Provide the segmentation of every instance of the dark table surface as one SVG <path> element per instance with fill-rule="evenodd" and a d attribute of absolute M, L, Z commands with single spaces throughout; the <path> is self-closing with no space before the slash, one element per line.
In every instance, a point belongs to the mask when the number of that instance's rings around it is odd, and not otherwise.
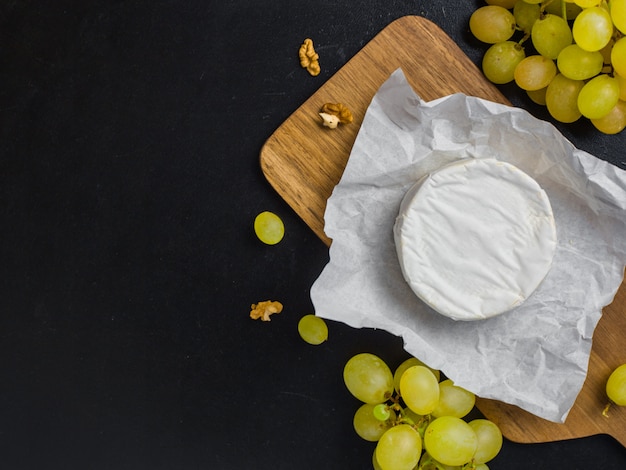
<path fill-rule="evenodd" d="M 358 405 L 342 384 L 342 366 L 352 354 L 369 350 L 396 366 L 406 356 L 400 340 L 383 331 L 359 330 L 329 321 L 330 340 L 317 348 L 301 341 L 295 328 L 300 317 L 313 311 L 308 291 L 329 258 L 327 248 L 270 187 L 259 168 L 258 156 L 263 143 L 290 114 L 391 21 L 405 15 L 422 15 L 442 27 L 478 65 L 485 48 L 468 37 L 467 22 L 477 2 L 370 0 L 361 2 L 261 0 L 255 2 L 178 0 L 129 1 L 59 0 L 52 2 L 5 0 L 0 7 L 0 217 L 0 467 L 8 469 L 330 469 L 370 469 L 372 446 L 352 431 L 352 415 Z M 490 469 L 626 469 L 626 450 L 608 436 L 529 446 L 507 442 Z M 577 146 L 626 169 L 626 135 L 602 136 L 585 123 L 558 127 Z M 262 245 L 252 233 L 253 218 L 264 209 L 278 213 L 286 223 L 286 238 L 276 246 Z M 322 74 L 311 78 L 298 65 L 297 50 L 304 37 L 313 37 L 322 60 Z M 269 323 L 249 319 L 250 303 L 268 299 L 280 300 L 286 308 Z M 502 88 L 509 99 L 545 119 L 545 111 L 533 106 L 512 86 Z"/>

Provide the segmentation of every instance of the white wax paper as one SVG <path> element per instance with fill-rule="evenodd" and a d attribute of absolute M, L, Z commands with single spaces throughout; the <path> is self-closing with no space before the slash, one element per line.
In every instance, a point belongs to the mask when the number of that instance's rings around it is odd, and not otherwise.
<path fill-rule="evenodd" d="M 441 371 L 458 385 L 479 395 L 515 405 L 553 422 L 564 422 L 585 380 L 593 333 L 604 307 L 611 302 L 623 278 L 626 257 L 626 172 L 574 147 L 555 127 L 519 109 L 456 93 L 427 103 L 416 95 L 399 69 L 379 89 L 367 111 L 343 175 L 328 201 L 325 216 L 325 233 L 332 239 L 329 262 L 312 287 L 311 296 L 317 315 L 353 326 L 383 329 L 403 338 L 406 351 Z M 404 194 L 419 177 L 456 159 L 485 157 L 509 162 L 535 178 L 549 196 L 555 218 L 558 242 L 551 271 L 533 295 L 517 308 L 494 318 L 471 322 L 455 321 L 434 312 L 417 298 L 403 278 L 395 249 L 392 229 Z"/>

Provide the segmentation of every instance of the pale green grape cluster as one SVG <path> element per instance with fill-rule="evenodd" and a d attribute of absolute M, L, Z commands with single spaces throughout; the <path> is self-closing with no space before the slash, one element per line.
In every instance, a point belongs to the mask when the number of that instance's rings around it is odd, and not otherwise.
<path fill-rule="evenodd" d="M 411 357 L 397 366 L 393 374 L 389 366 L 378 356 L 368 353 L 360 353 L 349 359 L 344 368 L 343 376 L 346 387 L 352 395 L 362 402 L 354 414 L 353 425 L 356 432 L 360 437 L 375 444 L 372 460 L 373 470 L 489 470 L 486 463 L 496 457 L 502 446 L 503 439 L 500 430 L 496 424 L 486 419 L 466 419 L 475 406 L 475 395 L 456 385 L 437 370 L 430 368 L 417 358 Z"/>
<path fill-rule="evenodd" d="M 489 45 L 482 59 L 482 69 L 487 79 L 496 84 L 501 85 L 513 82 L 527 93 L 532 101 L 545 106 L 552 117 L 559 122 L 570 123 L 586 117 L 600 131 L 606 134 L 617 134 L 626 127 L 626 0 L 486 0 L 487 4 L 475 10 L 469 20 L 470 31 L 480 41 Z"/>
<path fill-rule="evenodd" d="M 620 406 L 626 406 L 626 364 L 622 364 L 615 369 L 610 375 L 605 386 L 607 395 L 609 402 L 603 412 L 604 415 L 608 417 L 608 413 L 609 407 L 613 404 Z"/>

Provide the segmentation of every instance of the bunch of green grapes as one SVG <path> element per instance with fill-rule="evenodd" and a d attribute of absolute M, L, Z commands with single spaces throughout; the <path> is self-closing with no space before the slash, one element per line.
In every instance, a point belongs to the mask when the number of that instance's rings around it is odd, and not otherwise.
<path fill-rule="evenodd" d="M 500 451 L 503 439 L 500 430 L 496 424 L 486 419 L 466 420 L 475 405 L 475 395 L 443 377 L 439 371 L 428 367 L 416 358 L 409 358 L 398 366 L 393 373 L 387 364 L 378 356 L 368 353 L 360 353 L 349 359 L 344 368 L 343 376 L 346 387 L 352 395 L 362 402 L 354 414 L 353 425 L 356 432 L 362 439 L 376 443 L 371 461 L 375 470 L 461 470 L 465 469 L 488 470 L 486 463 L 492 460 Z"/>
<path fill-rule="evenodd" d="M 482 71 L 491 82 L 499 85 L 514 82 L 527 93 L 533 102 L 545 106 L 552 117 L 559 122 L 572 123 L 585 116 L 600 131 L 606 134 L 617 134 L 626 127 L 626 0 L 486 0 L 487 4 L 474 11 L 469 20 L 470 31 L 478 40 L 489 45 L 482 59 Z"/>

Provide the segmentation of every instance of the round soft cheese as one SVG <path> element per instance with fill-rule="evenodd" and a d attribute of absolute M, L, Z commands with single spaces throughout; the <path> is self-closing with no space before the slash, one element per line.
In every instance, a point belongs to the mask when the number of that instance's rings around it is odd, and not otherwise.
<path fill-rule="evenodd" d="M 410 188 L 403 200 L 394 228 L 396 249 L 404 278 L 418 297 L 439 313 L 456 320 L 477 320 L 492 317 L 518 306 L 534 292 L 550 270 L 556 246 L 556 229 L 550 202 L 545 192 L 534 179 L 513 165 L 493 159 L 467 158 L 446 166 L 427 175 Z"/>

